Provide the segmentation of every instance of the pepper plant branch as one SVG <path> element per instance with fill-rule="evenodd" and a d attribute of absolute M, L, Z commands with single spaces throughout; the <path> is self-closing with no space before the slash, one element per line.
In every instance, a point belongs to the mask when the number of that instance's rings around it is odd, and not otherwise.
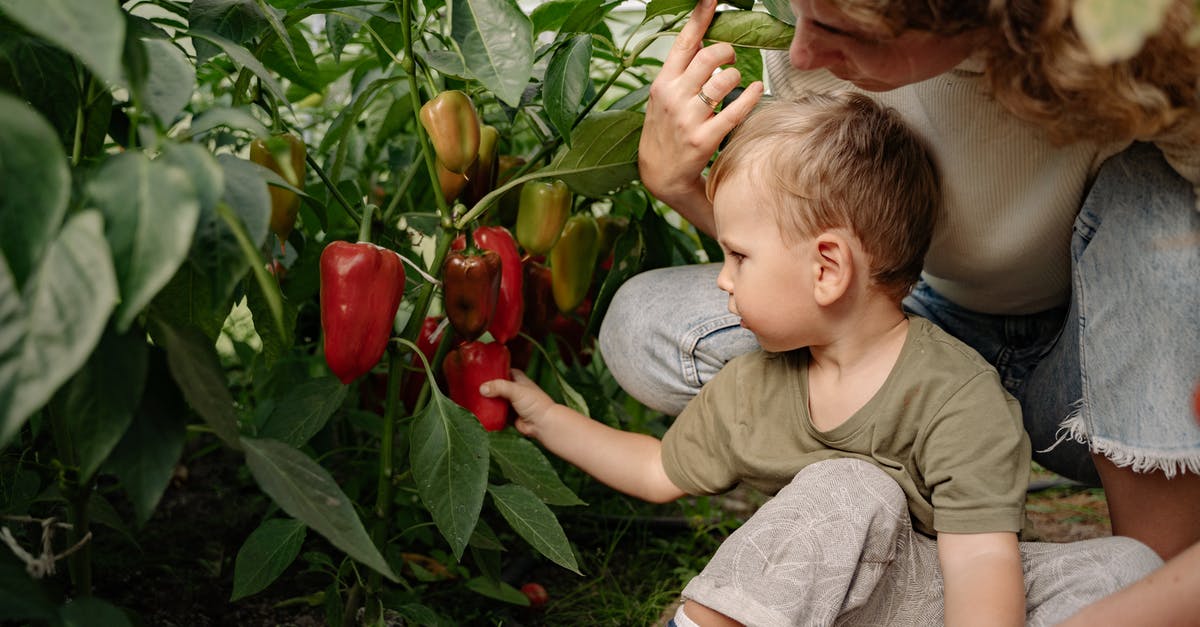
<path fill-rule="evenodd" d="M 501 186 L 494 189 L 481 198 L 475 205 L 455 222 L 454 226 L 455 230 L 461 230 L 485 211 L 495 202 L 508 191 L 526 182 L 542 178 L 547 178 L 555 176 L 555 171 L 544 171 L 540 170 L 511 179 Z M 537 159 L 531 159 L 529 163 L 534 163 Z M 539 154 L 546 151 L 545 146 Z M 551 147 L 558 143 L 552 142 Z"/>
<path fill-rule="evenodd" d="M 361 216 L 349 203 L 340 192 L 336 185 L 334 184 L 311 154 L 306 154 L 306 162 L 318 175 L 334 197 L 350 216 L 357 222 L 361 224 L 362 220 Z"/>

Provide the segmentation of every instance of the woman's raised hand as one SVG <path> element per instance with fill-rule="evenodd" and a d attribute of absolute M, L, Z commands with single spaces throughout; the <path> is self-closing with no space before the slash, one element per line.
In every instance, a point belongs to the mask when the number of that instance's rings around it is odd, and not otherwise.
<path fill-rule="evenodd" d="M 739 84 L 741 77 L 737 69 L 729 68 L 713 73 L 722 65 L 733 63 L 735 56 L 733 48 L 725 42 L 703 47 L 703 36 L 713 19 L 717 0 L 701 0 L 676 39 L 651 87 L 639 149 L 639 169 L 641 180 L 654 195 L 672 207 L 701 230 L 713 233 L 711 205 L 705 197 L 702 172 L 723 138 L 748 114 L 762 95 L 762 83 L 752 83 L 735 101 L 715 114 L 715 106 Z"/>

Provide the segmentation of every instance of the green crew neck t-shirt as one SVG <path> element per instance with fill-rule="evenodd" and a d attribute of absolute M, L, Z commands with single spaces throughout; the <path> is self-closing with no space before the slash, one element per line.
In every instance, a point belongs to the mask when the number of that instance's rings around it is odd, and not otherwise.
<path fill-rule="evenodd" d="M 896 480 L 906 494 L 915 530 L 930 536 L 942 533 L 1020 532 L 1032 455 L 1017 401 L 1004 390 L 994 369 L 972 349 L 923 318 L 910 316 L 910 328 L 898 359 L 879 391 L 858 411 L 834 429 L 822 432 L 813 425 L 808 411 L 807 350 L 784 353 L 753 352 L 730 361 L 685 408 L 663 438 L 662 458 L 667 475 L 678 487 L 691 494 L 719 494 L 741 483 L 773 496 L 806 465 L 832 458 L 858 458 L 874 464 Z"/>

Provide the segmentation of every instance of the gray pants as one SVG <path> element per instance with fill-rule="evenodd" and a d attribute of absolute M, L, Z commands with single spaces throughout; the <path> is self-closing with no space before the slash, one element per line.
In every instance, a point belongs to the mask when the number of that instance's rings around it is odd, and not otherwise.
<path fill-rule="evenodd" d="M 935 541 L 913 531 L 904 494 L 894 481 L 869 462 L 840 458 L 808 466 L 723 543 L 704 570 L 687 585 L 682 595 L 749 625 L 874 625 L 891 627 L 943 624 L 943 588 Z M 1163 564 L 1153 550 L 1130 538 L 1110 537 L 1070 543 L 1021 543 L 1028 625 L 1053 625 L 1085 606 L 1139 579 Z"/>

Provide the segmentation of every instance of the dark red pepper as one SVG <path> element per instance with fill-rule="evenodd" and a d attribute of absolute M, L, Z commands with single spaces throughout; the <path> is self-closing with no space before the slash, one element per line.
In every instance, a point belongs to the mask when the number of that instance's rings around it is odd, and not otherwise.
<path fill-rule="evenodd" d="M 501 277 L 501 257 L 493 250 L 480 250 L 473 245 L 465 250 L 450 252 L 447 256 L 442 269 L 444 308 L 447 316 L 456 333 L 465 341 L 476 340 L 489 326 L 499 297 Z"/>
<path fill-rule="evenodd" d="M 395 316 L 404 292 L 405 275 L 400 256 L 393 251 L 365 242 L 334 241 L 325 247 L 320 258 L 320 305 L 326 361 L 333 372 L 345 385 L 369 371 L 380 359 L 391 335 Z"/>
<path fill-rule="evenodd" d="M 487 329 L 497 342 L 506 343 L 518 334 L 521 328 L 524 310 L 523 283 L 523 271 L 521 259 L 515 240 L 508 230 L 500 226 L 484 226 L 474 230 L 473 240 L 480 249 L 494 251 L 499 255 L 501 263 L 500 290 L 494 311 Z M 452 250 L 459 251 L 465 249 L 465 236 L 461 235 L 452 244 Z"/>
<path fill-rule="evenodd" d="M 495 379 L 511 379 L 509 350 L 505 345 L 498 342 L 484 343 L 472 341 L 460 345 L 448 352 L 444 360 L 442 369 L 448 385 L 450 399 L 474 414 L 487 431 L 497 431 L 503 429 L 508 421 L 510 405 L 506 399 L 484 397 L 479 392 L 480 384 Z"/>

